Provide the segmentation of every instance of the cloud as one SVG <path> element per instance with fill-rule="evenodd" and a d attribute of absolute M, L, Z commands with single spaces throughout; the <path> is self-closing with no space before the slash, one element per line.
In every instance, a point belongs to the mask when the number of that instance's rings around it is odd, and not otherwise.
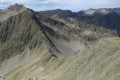
<path fill-rule="evenodd" d="M 69 9 L 73 11 L 78 11 L 82 9 L 97 8 L 108 8 L 119 7 L 120 3 L 120 1 L 118 0 L 0 0 L 0 8 L 5 8 L 5 7 L 15 3 L 23 4 L 27 7 L 31 8 L 38 11 L 39 10 L 48 10 L 60 8 L 63 9 Z"/>

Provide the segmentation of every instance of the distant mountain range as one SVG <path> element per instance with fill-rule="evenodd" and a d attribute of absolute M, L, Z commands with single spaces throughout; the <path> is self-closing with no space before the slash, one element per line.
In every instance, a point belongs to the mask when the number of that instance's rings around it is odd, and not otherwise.
<path fill-rule="evenodd" d="M 120 23 L 120 8 L 112 8 L 114 9 L 110 8 L 101 8 L 99 9 L 94 9 L 84 10 L 77 12 L 73 12 L 69 10 L 62 10 L 60 9 L 48 11 L 40 11 L 41 14 L 46 15 L 53 18 L 57 18 L 58 17 L 64 19 L 72 18 L 80 22 L 81 22 L 81 21 L 86 23 L 88 24 L 92 24 L 103 27 L 113 30 L 116 30 L 120 36 L 120 25 L 119 27 Z"/>
<path fill-rule="evenodd" d="M 44 11 L 40 11 L 40 13 L 45 14 L 49 16 L 53 16 L 56 15 L 60 16 L 61 13 L 61 17 L 63 14 L 65 17 L 76 16 L 90 16 L 101 15 L 105 15 L 109 13 L 114 12 L 118 14 L 119 16 L 120 14 L 120 8 L 100 8 L 98 9 L 94 9 L 82 10 L 78 12 L 73 12 L 69 10 L 64 10 L 60 9 L 52 10 Z"/>
<path fill-rule="evenodd" d="M 118 13 L 116 14 L 120 15 L 120 8 L 101 8 L 99 9 L 91 9 L 79 11 L 78 14 L 82 14 L 83 12 L 83 15 L 93 16 L 96 15 L 103 15 L 113 12 Z"/>

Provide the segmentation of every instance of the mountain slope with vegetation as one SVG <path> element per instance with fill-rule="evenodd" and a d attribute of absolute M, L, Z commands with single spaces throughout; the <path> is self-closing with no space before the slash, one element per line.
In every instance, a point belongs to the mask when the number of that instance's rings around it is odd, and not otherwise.
<path fill-rule="evenodd" d="M 6 9 L 0 10 L 1 15 L 0 18 L 0 51 L 0 76 L 4 76 L 7 80 L 32 80 L 32 78 L 34 78 L 33 80 L 69 80 L 81 80 L 79 79 L 86 80 L 119 80 L 119 54 L 120 46 L 119 32 L 115 29 L 119 29 L 118 27 L 119 21 L 119 17 L 120 16 L 115 13 L 110 13 L 105 15 L 97 16 L 79 16 L 77 19 L 75 14 L 68 10 L 67 11 L 59 10 L 55 10 L 49 13 L 49 10 L 48 13 L 49 17 L 45 15 L 43 15 L 44 11 L 43 13 L 36 12 L 30 9 L 24 7 L 23 5 L 15 4 L 16 5 L 12 5 Z M 105 20 L 103 24 L 99 25 L 95 21 L 99 22 Z M 57 14 L 55 13 L 59 14 L 57 16 L 53 16 L 50 14 Z M 112 28 L 105 27 L 105 25 L 106 25 Z M 118 20 L 118 21 L 115 22 L 115 20 Z M 112 23 L 108 22 L 112 21 Z M 117 27 L 113 27 L 113 26 L 117 26 Z M 61 11 L 60 13 L 58 12 Z M 111 26 L 108 25 L 113 25 Z"/>
<path fill-rule="evenodd" d="M 14 80 L 12 79 L 18 80 L 22 79 L 29 80 L 27 79 L 36 77 L 40 80 L 42 79 L 49 80 L 81 80 L 79 79 L 86 80 L 118 80 L 120 79 L 119 76 L 120 73 L 119 66 L 120 65 L 119 62 L 120 40 L 119 38 L 105 38 L 107 39 L 102 39 L 100 40 L 93 46 L 83 53 L 73 56 L 67 58 L 63 57 L 58 58 L 50 56 L 51 54 L 47 52 L 39 52 L 40 54 L 39 56 L 36 56 L 35 60 L 24 65 L 18 67 L 14 69 L 7 74 L 5 75 L 8 80 Z M 45 47 L 43 50 L 45 50 L 46 51 Z M 38 52 L 34 52 L 37 54 Z"/>

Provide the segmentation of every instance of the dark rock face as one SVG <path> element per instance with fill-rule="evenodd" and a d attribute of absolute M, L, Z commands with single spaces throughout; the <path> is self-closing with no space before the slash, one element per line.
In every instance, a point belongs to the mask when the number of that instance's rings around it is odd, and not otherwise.
<path fill-rule="evenodd" d="M 6 80 L 4 77 L 0 76 L 0 80 Z"/>
<path fill-rule="evenodd" d="M 41 14 L 49 16 L 49 17 L 54 16 L 65 17 L 63 18 L 72 17 L 70 16 L 75 17 L 76 15 L 76 14 L 69 10 L 65 10 L 57 9 L 56 10 L 46 11 L 40 11 Z"/>

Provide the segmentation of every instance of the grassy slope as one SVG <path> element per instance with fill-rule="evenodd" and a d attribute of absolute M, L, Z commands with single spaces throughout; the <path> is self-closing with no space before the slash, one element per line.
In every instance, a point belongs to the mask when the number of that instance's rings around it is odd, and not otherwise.
<path fill-rule="evenodd" d="M 4 76 L 8 79 L 6 80 L 21 80 L 21 78 L 25 78 L 26 79 L 37 76 L 40 80 L 42 79 L 57 80 L 119 80 L 120 72 L 120 62 L 119 64 L 120 58 L 119 60 L 120 54 L 120 38 L 104 38 L 106 39 L 102 39 L 93 46 L 88 50 L 84 53 L 82 53 L 78 55 L 69 57 L 70 58 L 59 58 L 51 57 L 51 56 L 44 47 L 44 51 L 42 52 L 37 52 L 40 53 L 39 56 L 36 57 L 35 60 L 32 61 L 27 64 L 23 65 L 20 66 L 15 69 L 14 69 Z M 47 52 L 44 52 L 45 51 Z"/>

